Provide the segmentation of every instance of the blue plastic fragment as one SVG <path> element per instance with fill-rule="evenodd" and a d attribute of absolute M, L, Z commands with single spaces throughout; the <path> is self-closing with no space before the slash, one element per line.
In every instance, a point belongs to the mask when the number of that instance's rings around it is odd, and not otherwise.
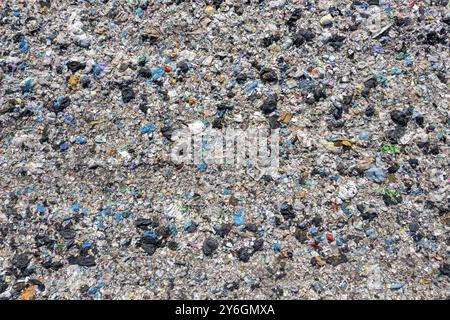
<path fill-rule="evenodd" d="M 155 81 L 164 76 L 165 72 L 163 67 L 155 67 L 157 68 L 152 68 L 151 71 L 152 78 L 150 79 L 153 81 Z"/>
<path fill-rule="evenodd" d="M 168 226 L 170 234 L 174 237 L 177 235 L 177 232 L 175 224 L 171 223 L 172 224 L 168 224 L 170 225 Z"/>
<path fill-rule="evenodd" d="M 33 81 L 34 80 L 30 78 L 25 81 L 23 91 L 22 91 L 25 96 L 29 96 L 27 95 L 32 92 Z"/>
<path fill-rule="evenodd" d="M 365 175 L 369 180 L 373 182 L 380 183 L 384 182 L 385 178 L 384 170 L 381 168 L 374 167 L 367 170 L 366 169 Z"/>
<path fill-rule="evenodd" d="M 87 143 L 87 139 L 83 138 L 85 137 L 76 136 L 74 142 L 75 140 L 75 143 L 82 145 L 86 144 Z"/>
<path fill-rule="evenodd" d="M 24 36 L 22 36 L 20 40 L 19 46 L 19 50 L 23 53 L 28 53 L 29 49 L 29 43 L 26 37 Z"/>
<path fill-rule="evenodd" d="M 139 8 L 136 9 L 136 15 L 140 18 L 142 18 L 144 14 L 144 10 L 143 9 L 139 7 Z"/>
<path fill-rule="evenodd" d="M 277 243 L 273 243 L 272 245 L 272 249 L 276 251 L 281 251 L 282 246 L 280 245 L 282 244 Z"/>
<path fill-rule="evenodd" d="M 114 218 L 117 222 L 119 222 L 123 220 L 124 219 L 123 215 L 119 213 L 115 213 Z"/>
<path fill-rule="evenodd" d="M 183 225 L 184 230 L 186 230 L 190 228 L 193 224 L 192 220 L 187 220 Z"/>
<path fill-rule="evenodd" d="M 91 247 L 92 245 L 92 243 L 88 241 L 85 241 L 82 245 L 82 249 L 87 249 Z"/>
<path fill-rule="evenodd" d="M 198 170 L 202 172 L 207 171 L 205 170 L 209 167 L 208 166 L 205 162 L 201 162 L 201 163 L 197 165 Z"/>
<path fill-rule="evenodd" d="M 234 214 L 233 215 L 233 219 L 235 224 L 238 225 L 243 225 L 245 223 L 243 215 L 244 215 L 244 210 L 245 209 L 241 208 Z"/>
<path fill-rule="evenodd" d="M 145 231 L 144 233 L 144 237 L 150 238 L 152 239 L 156 239 L 160 236 L 159 235 L 157 232 L 153 231 Z"/>
<path fill-rule="evenodd" d="M 405 284 L 398 283 L 394 283 L 390 285 L 390 289 L 394 290 L 398 290 L 402 288 L 404 285 Z"/>
<path fill-rule="evenodd" d="M 69 144 L 66 142 L 65 142 L 61 144 L 60 145 L 59 147 L 61 152 L 65 151 L 69 148 Z"/>
<path fill-rule="evenodd" d="M 37 206 L 37 211 L 41 214 L 45 213 L 46 209 L 44 205 L 42 203 L 38 203 Z"/>
<path fill-rule="evenodd" d="M 140 129 L 140 132 L 142 135 L 145 134 L 152 132 L 153 132 L 157 129 L 150 123 L 146 125 Z"/>

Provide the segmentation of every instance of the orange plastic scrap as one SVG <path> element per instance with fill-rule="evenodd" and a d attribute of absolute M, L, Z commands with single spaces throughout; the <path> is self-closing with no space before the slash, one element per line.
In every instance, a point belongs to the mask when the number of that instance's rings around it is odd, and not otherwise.
<path fill-rule="evenodd" d="M 28 286 L 26 287 L 25 287 L 21 294 L 21 295 L 19 298 L 19 300 L 34 300 L 36 295 L 36 286 Z"/>

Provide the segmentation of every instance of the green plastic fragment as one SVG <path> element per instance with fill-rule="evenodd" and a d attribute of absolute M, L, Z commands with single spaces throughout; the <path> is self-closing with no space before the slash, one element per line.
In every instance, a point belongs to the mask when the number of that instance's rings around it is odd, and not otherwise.
<path fill-rule="evenodd" d="M 381 152 L 387 154 L 396 154 L 400 153 L 400 150 L 399 146 L 390 144 L 383 144 L 381 148 Z"/>

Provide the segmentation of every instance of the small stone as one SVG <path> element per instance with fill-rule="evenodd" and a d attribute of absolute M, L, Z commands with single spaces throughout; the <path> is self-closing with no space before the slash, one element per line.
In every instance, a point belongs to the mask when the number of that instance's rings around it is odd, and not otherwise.
<path fill-rule="evenodd" d="M 271 97 L 267 99 L 266 99 L 260 107 L 261 111 L 265 114 L 269 114 L 275 111 L 277 107 L 277 101 L 275 98 Z"/>
<path fill-rule="evenodd" d="M 418 223 L 414 222 L 412 222 L 409 224 L 409 228 L 410 232 L 414 233 L 418 231 L 419 231 L 420 227 Z"/>
<path fill-rule="evenodd" d="M 262 68 L 260 72 L 261 81 L 262 80 L 265 82 L 272 82 L 270 83 L 276 82 L 278 81 L 278 77 L 275 71 L 275 70 L 268 68 Z"/>
<path fill-rule="evenodd" d="M 122 96 L 122 100 L 125 102 L 123 103 L 127 103 L 135 99 L 135 94 L 132 88 L 127 86 L 126 86 L 121 89 Z"/>
<path fill-rule="evenodd" d="M 280 212 L 285 219 L 291 219 L 295 218 L 295 213 L 293 208 L 291 204 L 290 206 L 289 204 L 285 202 L 281 204 L 280 208 Z"/>
<path fill-rule="evenodd" d="M 67 63 L 67 66 L 70 71 L 74 73 L 80 70 L 81 70 L 85 69 L 86 65 L 87 64 L 77 61 L 71 61 Z"/>
<path fill-rule="evenodd" d="M 151 256 L 152 255 L 156 252 L 156 248 L 157 248 L 154 244 L 148 243 L 143 243 L 142 242 L 141 247 L 144 251 L 146 253 Z"/>
<path fill-rule="evenodd" d="M 320 24 L 323 26 L 327 26 L 333 23 L 333 18 L 331 14 L 328 14 L 324 16 L 320 19 Z"/>
<path fill-rule="evenodd" d="M 75 264 L 81 266 L 89 267 L 93 267 L 96 265 L 95 261 L 95 257 L 91 255 L 85 254 L 84 255 L 74 256 L 69 257 L 68 261 L 69 261 L 70 264 Z"/>
<path fill-rule="evenodd" d="M 203 252 L 205 256 L 211 256 L 217 249 L 219 245 L 218 241 L 213 238 L 210 237 L 205 240 L 202 247 Z"/>
<path fill-rule="evenodd" d="M 240 248 L 237 252 L 238 259 L 243 262 L 247 262 L 249 261 L 251 256 L 253 253 L 253 252 L 250 248 L 242 247 L 244 248 Z"/>
<path fill-rule="evenodd" d="M 213 16 L 215 13 L 215 8 L 212 6 L 207 6 L 204 11 L 206 12 L 204 13 L 210 16 Z"/>
<path fill-rule="evenodd" d="M 13 258 L 12 263 L 16 268 L 21 270 L 26 268 L 31 260 L 31 259 L 28 254 L 24 253 L 23 254 L 17 255 Z"/>
<path fill-rule="evenodd" d="M 227 235 L 228 235 L 232 228 L 232 224 L 226 223 L 227 224 L 223 224 L 214 226 L 214 230 L 218 236 L 224 237 Z"/>
<path fill-rule="evenodd" d="M 390 114 L 392 121 L 397 124 L 403 127 L 406 127 L 408 123 L 409 119 L 408 115 L 404 112 L 399 110 L 395 110 L 390 113 Z"/>
<path fill-rule="evenodd" d="M 252 246 L 254 251 L 261 251 L 263 247 L 264 243 L 264 240 L 259 238 L 255 240 Z"/>

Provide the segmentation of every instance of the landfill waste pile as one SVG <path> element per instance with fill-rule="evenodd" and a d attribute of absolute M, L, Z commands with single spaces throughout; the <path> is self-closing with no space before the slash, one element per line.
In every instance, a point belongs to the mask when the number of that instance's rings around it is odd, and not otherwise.
<path fill-rule="evenodd" d="M 0 298 L 6 300 L 75 299 L 444 299 L 449 297 L 450 260 L 449 163 L 449 43 L 450 5 L 448 0 L 265 0 L 79 0 L 4 0 L 0 2 Z M 278 167 L 270 175 L 250 159 L 244 165 L 175 163 L 170 156 L 176 130 L 188 127 L 194 130 L 262 127 L 279 133 Z"/>

